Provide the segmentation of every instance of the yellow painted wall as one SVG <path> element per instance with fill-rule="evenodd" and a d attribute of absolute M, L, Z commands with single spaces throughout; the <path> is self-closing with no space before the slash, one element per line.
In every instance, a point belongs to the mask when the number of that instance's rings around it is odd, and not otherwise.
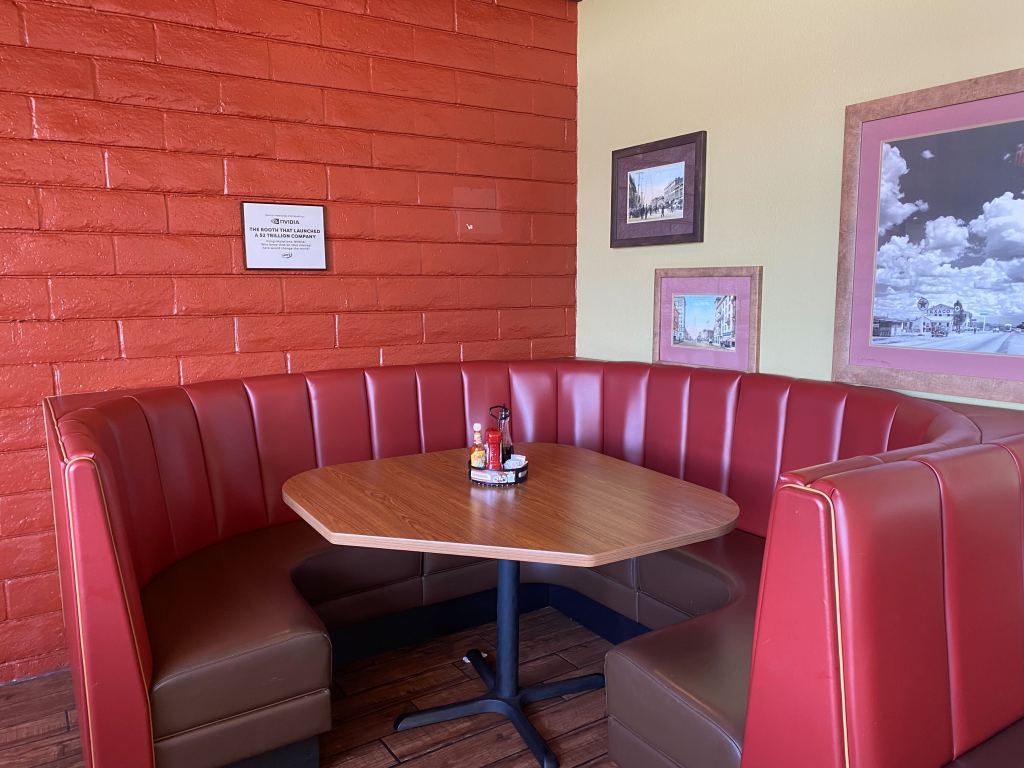
<path fill-rule="evenodd" d="M 844 109 L 848 104 L 1024 66 L 1024 1 L 994 0 L 984 3 L 941 0 L 584 0 L 580 4 L 578 332 L 578 356 L 645 361 L 651 360 L 654 269 L 662 266 L 764 265 L 761 353 L 761 371 L 822 379 L 830 379 L 835 292 Z M 614 249 L 609 248 L 610 157 L 612 150 L 698 130 L 708 130 L 705 243 Z"/>

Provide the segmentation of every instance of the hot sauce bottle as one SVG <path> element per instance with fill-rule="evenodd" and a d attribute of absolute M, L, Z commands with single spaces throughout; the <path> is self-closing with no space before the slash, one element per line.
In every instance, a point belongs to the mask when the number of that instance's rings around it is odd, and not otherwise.
<path fill-rule="evenodd" d="M 485 468 L 486 464 L 486 450 L 483 442 L 481 432 L 483 426 L 479 423 L 473 423 L 473 443 L 470 456 L 470 465 L 474 468 Z"/>

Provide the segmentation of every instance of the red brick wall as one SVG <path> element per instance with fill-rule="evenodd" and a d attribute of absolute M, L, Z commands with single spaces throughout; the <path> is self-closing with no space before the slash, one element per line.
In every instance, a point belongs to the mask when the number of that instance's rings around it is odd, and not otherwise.
<path fill-rule="evenodd" d="M 569 0 L 78 0 L 50 2 L 0 0 L 0 530 L 0 681 L 34 674 L 65 663 L 39 398 L 49 394 L 322 368 L 465 359 L 550 357 L 574 353 L 576 5 Z M 264 198 L 324 203 L 328 207 L 329 273 L 243 273 L 238 200 Z"/>

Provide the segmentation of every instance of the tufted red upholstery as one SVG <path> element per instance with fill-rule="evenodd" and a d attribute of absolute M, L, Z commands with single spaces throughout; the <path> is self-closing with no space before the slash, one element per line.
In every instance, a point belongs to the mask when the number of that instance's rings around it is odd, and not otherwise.
<path fill-rule="evenodd" d="M 780 472 L 870 453 L 888 461 L 888 452 L 978 442 L 978 432 L 972 423 L 942 406 L 893 393 L 834 384 L 714 370 L 584 361 L 486 362 L 323 372 L 215 382 L 139 392 L 50 398 L 48 423 L 65 599 L 80 690 L 89 692 L 79 703 L 88 753 L 132 755 L 132 765 L 148 765 L 151 748 L 122 734 L 151 731 L 144 703 L 153 672 L 139 592 L 168 566 L 204 548 L 246 532 L 294 519 L 279 496 L 282 482 L 291 475 L 318 465 L 465 446 L 474 421 L 486 421 L 488 405 L 510 403 L 514 440 L 557 441 L 598 450 L 727 493 L 741 504 L 740 529 L 764 536 L 773 492 Z M 451 562 L 428 558 L 426 572 L 443 571 Z"/>
<path fill-rule="evenodd" d="M 854 768 L 932 768 L 949 764 L 990 768 L 1020 763 L 1020 752 L 1008 762 L 1009 745 L 1021 745 L 1024 728 L 1024 529 L 1024 436 L 995 443 L 926 454 L 912 461 L 866 467 L 783 488 L 776 497 L 763 573 L 743 758 L 743 768 L 850 766 Z M 798 732 L 781 724 L 801 722 Z"/>

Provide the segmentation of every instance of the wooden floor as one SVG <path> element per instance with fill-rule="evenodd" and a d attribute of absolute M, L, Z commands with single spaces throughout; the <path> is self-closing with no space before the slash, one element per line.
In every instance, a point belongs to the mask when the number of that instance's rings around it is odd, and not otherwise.
<path fill-rule="evenodd" d="M 483 686 L 461 656 L 472 646 L 491 653 L 494 642 L 493 623 L 442 638 L 408 649 L 385 653 L 341 667 L 335 676 L 332 731 L 321 737 L 321 767 L 330 768 L 535 768 L 536 764 L 512 728 L 498 716 L 485 715 L 398 733 L 391 728 L 394 717 L 404 712 L 457 701 L 483 692 Z M 83 766 L 68 672 L 64 672 L 0 688 L 0 765 L 10 768 Z M 524 685 L 599 671 L 609 644 L 553 609 L 546 608 L 521 617 L 521 680 Z M 606 756 L 605 692 L 594 691 L 531 705 L 532 721 L 553 746 L 563 768 L 616 768 Z"/>
<path fill-rule="evenodd" d="M 7 768 L 27 768 L 31 766 L 47 766 L 51 768 L 69 768 L 83 765 L 69 672 L 65 671 L 24 682 L 0 687 L 0 766 Z"/>

